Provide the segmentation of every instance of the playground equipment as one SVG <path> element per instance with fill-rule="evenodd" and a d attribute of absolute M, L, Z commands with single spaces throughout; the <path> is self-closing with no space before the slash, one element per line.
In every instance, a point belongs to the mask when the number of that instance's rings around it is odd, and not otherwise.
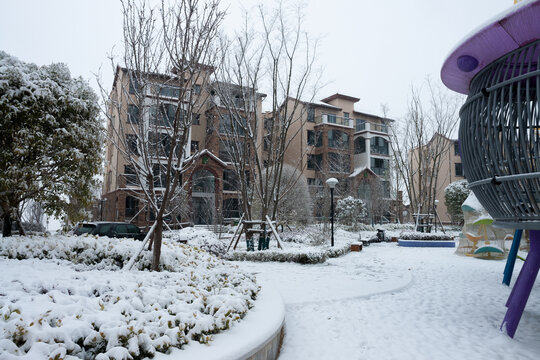
<path fill-rule="evenodd" d="M 445 61 L 441 73 L 442 80 L 450 89 L 469 95 L 460 112 L 461 121 L 459 132 L 464 172 L 473 192 L 499 226 L 516 229 L 530 229 L 530 251 L 506 304 L 508 309 L 501 327 L 513 338 L 540 267 L 540 172 L 540 0 L 522 1 L 477 30 L 458 45 Z"/>
<path fill-rule="evenodd" d="M 475 195 L 472 192 L 461 207 L 464 215 L 464 224 L 460 238 L 459 244 L 456 250 L 456 254 L 470 256 L 487 259 L 504 259 L 507 253 L 505 249 L 505 240 L 512 240 L 511 230 L 502 229 L 493 227 L 493 219 L 482 206 L 478 201 Z"/>
<path fill-rule="evenodd" d="M 284 249 L 281 240 L 275 226 L 277 221 L 272 221 L 267 215 L 265 220 L 245 220 L 243 215 L 239 221 L 239 224 L 235 232 L 227 249 L 228 252 L 233 246 L 233 250 L 235 250 L 242 235 L 245 234 L 247 250 L 250 251 L 254 251 L 255 249 L 253 235 L 259 235 L 258 250 L 265 250 L 269 248 L 270 235 L 272 234 L 275 236 L 279 249 Z"/>

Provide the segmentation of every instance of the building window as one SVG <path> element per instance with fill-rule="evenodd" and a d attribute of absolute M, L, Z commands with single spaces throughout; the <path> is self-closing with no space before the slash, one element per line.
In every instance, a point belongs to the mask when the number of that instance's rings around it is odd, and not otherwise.
<path fill-rule="evenodd" d="M 127 221 L 128 216 L 130 219 L 134 217 L 137 213 L 138 209 L 138 199 L 134 197 L 127 195 L 125 201 L 125 216 Z"/>
<path fill-rule="evenodd" d="M 344 112 L 343 115 L 343 125 L 348 126 L 349 126 L 349 114 L 348 112 Z"/>
<path fill-rule="evenodd" d="M 192 124 L 195 125 L 200 125 L 200 114 L 195 114 L 194 113 L 193 118 Z"/>
<path fill-rule="evenodd" d="M 140 91 L 140 87 L 136 77 L 131 74 L 130 73 L 129 89 L 129 93 L 131 94 L 135 94 L 139 92 Z"/>
<path fill-rule="evenodd" d="M 193 93 L 196 95 L 200 95 L 201 91 L 201 85 L 195 84 L 193 87 Z"/>
<path fill-rule="evenodd" d="M 322 139 L 321 132 L 319 131 L 307 130 L 307 141 L 308 145 L 317 147 L 321 147 L 322 145 Z"/>
<path fill-rule="evenodd" d="M 454 144 L 454 155 L 456 156 L 460 156 L 459 142 L 457 141 L 455 141 Z"/>
<path fill-rule="evenodd" d="M 135 123 L 135 124 L 139 122 L 139 108 L 135 105 L 128 105 L 128 122 L 131 123 Z"/>
<path fill-rule="evenodd" d="M 354 144 L 355 150 L 355 154 L 359 154 L 367 152 L 366 151 L 366 139 L 362 137 L 359 137 L 355 139 Z"/>
<path fill-rule="evenodd" d="M 160 88 L 159 91 L 160 96 L 174 98 L 179 98 L 180 94 L 180 89 L 176 87 L 166 86 L 164 86 Z"/>
<path fill-rule="evenodd" d="M 328 152 L 328 164 L 330 172 L 337 172 L 346 173 L 350 172 L 350 156 L 348 153 L 344 153 Z"/>
<path fill-rule="evenodd" d="M 159 106 L 151 106 L 150 111 L 151 122 L 153 125 L 160 126 L 170 127 L 172 124 L 175 118 L 177 106 L 173 104 L 162 104 Z M 181 120 L 182 122 L 185 110 L 181 110 Z"/>
<path fill-rule="evenodd" d="M 367 201 L 371 200 L 371 186 L 370 182 L 366 181 L 361 181 L 358 187 L 358 198 Z"/>
<path fill-rule="evenodd" d="M 388 168 L 389 168 L 389 162 L 387 159 L 373 158 L 372 156 L 370 166 L 371 164 L 371 170 L 376 174 L 380 176 L 385 176 Z"/>
<path fill-rule="evenodd" d="M 320 171 L 322 168 L 322 155 L 320 154 L 316 155 L 312 154 L 308 154 L 307 167 L 308 169 L 313 170 Z"/>
<path fill-rule="evenodd" d="M 336 115 L 334 114 L 327 114 L 327 119 L 328 123 L 332 123 L 335 124 L 336 122 Z"/>
<path fill-rule="evenodd" d="M 374 137 L 370 139 L 370 147 L 371 153 L 375 154 L 384 155 L 389 155 L 389 145 L 388 141 L 381 137 Z"/>
<path fill-rule="evenodd" d="M 227 199 L 223 199 L 223 217 L 226 218 L 239 218 L 241 214 L 239 202 L 240 201 L 236 198 L 231 198 Z"/>
<path fill-rule="evenodd" d="M 231 169 L 225 169 L 223 172 L 223 190 L 230 191 L 239 191 L 240 189 L 240 180 L 235 171 Z"/>
<path fill-rule="evenodd" d="M 196 153 L 199 149 L 199 141 L 191 141 L 191 146 L 190 150 L 192 154 Z"/>
<path fill-rule="evenodd" d="M 456 176 L 464 176 L 463 173 L 462 163 L 455 163 L 455 172 Z"/>
<path fill-rule="evenodd" d="M 220 116 L 220 120 L 219 129 L 221 134 L 230 135 L 234 134 L 235 135 L 243 136 L 245 133 L 244 131 L 248 121 L 244 118 L 240 118 L 236 120 L 232 121 L 229 115 L 225 114 Z"/>
<path fill-rule="evenodd" d="M 139 155 L 137 141 L 137 135 L 133 134 L 126 134 L 126 142 L 128 151 L 133 155 L 137 156 Z"/>
<path fill-rule="evenodd" d="M 307 111 L 307 121 L 310 122 L 315 122 L 315 108 L 312 106 L 308 106 Z"/>
<path fill-rule="evenodd" d="M 366 129 L 365 120 L 356 118 L 356 132 L 365 130 Z"/>
<path fill-rule="evenodd" d="M 137 177 L 134 168 L 130 165 L 125 165 L 124 168 L 124 176 L 126 180 L 126 185 L 137 185 Z"/>
<path fill-rule="evenodd" d="M 154 187 L 165 187 L 166 183 L 166 172 L 165 165 L 159 164 L 154 164 L 152 168 L 153 174 L 153 181 Z"/>
<path fill-rule="evenodd" d="M 205 169 L 201 169 L 194 173 L 192 177 L 192 192 L 199 193 L 215 193 L 215 177 L 210 171 Z"/>
<path fill-rule="evenodd" d="M 307 178 L 308 186 L 313 187 L 321 187 L 323 186 L 322 181 L 321 179 L 315 178 Z"/>
<path fill-rule="evenodd" d="M 333 148 L 346 149 L 349 147 L 349 138 L 348 134 L 342 131 L 338 130 L 329 130 L 328 133 L 328 146 Z"/>

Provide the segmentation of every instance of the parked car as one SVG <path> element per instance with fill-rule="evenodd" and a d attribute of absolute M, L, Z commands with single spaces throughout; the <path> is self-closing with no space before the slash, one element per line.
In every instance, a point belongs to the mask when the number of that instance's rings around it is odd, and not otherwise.
<path fill-rule="evenodd" d="M 128 223 L 118 222 L 87 222 L 78 224 L 74 232 L 75 235 L 89 234 L 101 236 L 105 236 L 117 238 L 133 238 L 138 240 L 142 240 L 145 238 L 146 234 L 139 229 L 136 225 Z"/>

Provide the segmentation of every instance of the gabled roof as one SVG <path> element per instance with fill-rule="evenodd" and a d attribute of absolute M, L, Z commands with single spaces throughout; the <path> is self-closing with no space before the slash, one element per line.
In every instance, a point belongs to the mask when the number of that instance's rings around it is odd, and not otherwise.
<path fill-rule="evenodd" d="M 350 96 L 342 94 L 337 93 L 321 100 L 322 102 L 327 103 L 335 99 L 343 99 L 348 101 L 352 101 L 354 103 L 358 102 L 361 99 Z"/>
<path fill-rule="evenodd" d="M 201 157 L 205 155 L 209 156 L 211 158 L 223 167 L 227 167 L 227 163 L 222 160 L 214 154 L 207 149 L 204 149 L 189 157 L 184 161 L 189 162 L 193 162 L 197 160 Z"/>
<path fill-rule="evenodd" d="M 366 171 L 377 177 L 379 177 L 378 175 L 369 168 L 366 166 L 362 166 L 364 167 L 355 168 L 355 170 L 347 177 L 352 178 L 353 178 L 357 176 L 363 172 Z"/>

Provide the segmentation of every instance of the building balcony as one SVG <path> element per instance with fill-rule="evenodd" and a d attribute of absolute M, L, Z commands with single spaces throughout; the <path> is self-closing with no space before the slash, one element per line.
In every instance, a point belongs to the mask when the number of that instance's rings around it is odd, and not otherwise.
<path fill-rule="evenodd" d="M 318 117 L 315 118 L 315 123 L 318 124 L 332 124 L 353 128 L 353 119 L 349 118 L 341 117 L 336 115 L 330 114 L 323 114 L 322 116 Z"/>
<path fill-rule="evenodd" d="M 358 121 L 361 119 L 357 119 L 356 122 L 355 128 L 355 132 L 370 131 L 374 132 L 378 132 L 388 134 L 389 132 L 388 125 L 384 124 L 380 124 L 372 123 L 365 121 Z"/>

